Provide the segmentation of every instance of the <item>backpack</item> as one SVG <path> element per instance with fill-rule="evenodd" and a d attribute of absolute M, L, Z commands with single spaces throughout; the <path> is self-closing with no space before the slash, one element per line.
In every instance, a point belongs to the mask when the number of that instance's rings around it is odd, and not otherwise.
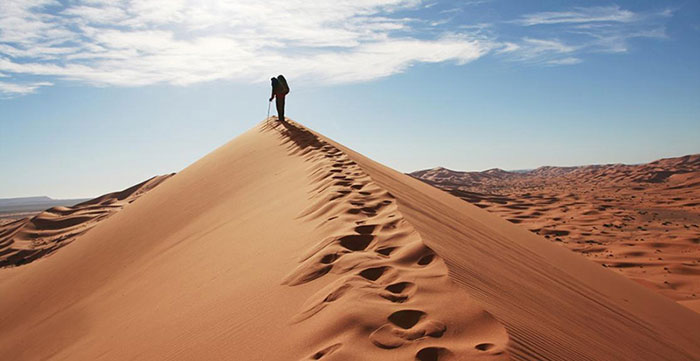
<path fill-rule="evenodd" d="M 281 94 L 285 95 L 289 93 L 290 90 L 286 80 L 284 76 L 283 75 L 279 75 L 277 78 L 280 88 L 280 90 Z"/>

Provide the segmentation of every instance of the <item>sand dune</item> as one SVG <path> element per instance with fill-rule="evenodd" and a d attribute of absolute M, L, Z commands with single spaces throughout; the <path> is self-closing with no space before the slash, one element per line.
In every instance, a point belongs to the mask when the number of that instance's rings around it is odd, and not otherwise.
<path fill-rule="evenodd" d="M 354 161 L 336 147 L 296 125 L 274 123 L 264 128 L 271 133 L 281 132 L 291 154 L 300 155 L 308 164 L 309 180 L 311 185 L 309 205 L 300 215 L 305 221 L 318 225 L 319 241 L 303 254 L 300 265 L 285 277 L 283 284 L 297 286 L 331 275 L 333 280 L 310 297 L 292 321 L 322 336 L 317 340 L 310 334 L 306 342 L 314 347 L 308 359 L 377 359 L 388 358 L 425 361 L 451 358 L 455 355 L 468 359 L 506 359 L 507 336 L 504 327 L 451 282 L 444 261 L 425 245 L 421 237 L 399 212 L 394 196 L 374 182 Z M 331 346 L 328 340 L 337 340 Z"/>
<path fill-rule="evenodd" d="M 665 159 L 641 165 L 623 165 L 619 164 L 576 167 L 542 167 L 529 172 L 457 172 L 439 168 L 411 173 L 416 177 L 501 216 L 584 256 L 670 298 L 680 301 L 700 300 L 700 184 L 700 154 L 682 157 Z"/>
<path fill-rule="evenodd" d="M 0 267 L 17 266 L 31 262 L 50 254 L 72 242 L 80 235 L 86 232 L 103 220 L 120 210 L 126 205 L 134 201 L 143 194 L 161 183 L 172 175 L 158 176 L 119 192 L 110 193 L 69 207 L 63 206 L 53 207 L 34 216 L 16 220 L 9 220 L 5 223 L 0 224 Z"/>
<path fill-rule="evenodd" d="M 0 353 L 9 359 L 199 360 L 204 359 L 258 360 L 473 360 L 502 359 L 531 360 L 694 360 L 700 356 L 700 316 L 693 312 L 575 254 L 446 193 L 376 163 L 297 124 L 280 124 L 271 119 L 231 141 L 158 186 L 60 251 L 28 266 L 0 269 L 0 327 Z"/>

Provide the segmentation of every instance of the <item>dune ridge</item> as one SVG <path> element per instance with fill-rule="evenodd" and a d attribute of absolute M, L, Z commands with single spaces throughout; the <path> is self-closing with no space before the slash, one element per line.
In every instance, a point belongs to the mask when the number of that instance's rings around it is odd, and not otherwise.
<path fill-rule="evenodd" d="M 292 321 L 298 324 L 317 317 L 309 323 L 326 338 L 307 360 L 354 359 L 399 359 L 427 361 L 458 359 L 508 359 L 506 329 L 450 281 L 444 261 L 424 244 L 420 236 L 398 211 L 394 197 L 375 183 L 360 167 L 338 148 L 324 141 L 292 121 L 287 123 L 271 122 L 262 127 L 267 131 L 277 131 L 291 154 L 303 157 L 309 164 L 310 206 L 300 214 L 301 219 L 315 224 L 328 236 L 313 246 L 303 255 L 299 266 L 285 277 L 283 284 L 295 286 L 307 283 L 330 274 L 339 276 L 309 298 Z M 461 304 L 459 309 L 449 307 L 456 303 Z"/>
<path fill-rule="evenodd" d="M 52 207 L 34 216 L 16 220 L 0 225 L 0 268 L 26 264 L 47 256 L 72 242 L 79 236 L 86 232 L 108 217 L 119 211 L 126 205 L 132 202 L 173 175 L 155 176 L 143 182 L 118 192 L 109 193 L 101 196 L 69 207 L 63 206 Z"/>

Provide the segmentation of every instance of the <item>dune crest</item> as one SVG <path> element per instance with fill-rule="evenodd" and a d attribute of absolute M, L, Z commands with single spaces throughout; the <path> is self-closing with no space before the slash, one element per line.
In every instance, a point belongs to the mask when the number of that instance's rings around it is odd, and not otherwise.
<path fill-rule="evenodd" d="M 305 222 L 313 222 L 325 237 L 302 256 L 298 267 L 287 275 L 282 284 L 298 286 L 329 275 L 338 276 L 307 300 L 292 322 L 305 323 L 326 337 L 316 345 L 319 350 L 308 356 L 306 360 L 347 359 L 399 359 L 427 361 L 458 359 L 507 359 L 507 335 L 504 327 L 451 282 L 445 262 L 424 244 L 420 236 L 402 216 L 392 195 L 380 187 L 353 161 L 339 149 L 292 122 L 285 123 L 269 122 L 262 129 L 277 132 L 291 154 L 302 156 L 309 165 L 310 206 L 299 215 Z"/>

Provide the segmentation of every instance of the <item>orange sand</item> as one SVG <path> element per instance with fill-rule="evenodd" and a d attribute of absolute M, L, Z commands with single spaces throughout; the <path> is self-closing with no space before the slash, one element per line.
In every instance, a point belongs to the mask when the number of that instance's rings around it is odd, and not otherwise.
<path fill-rule="evenodd" d="M 613 165 L 574 167 L 543 167 L 527 173 L 517 173 L 494 170 L 482 172 L 456 172 L 441 168 L 416 172 L 412 175 L 501 216 L 584 256 L 674 300 L 685 301 L 700 300 L 700 196 L 700 154 L 676 158 L 665 159 L 641 165 Z"/>
<path fill-rule="evenodd" d="M 700 357 L 700 315 L 518 227 L 435 188 L 376 163 L 297 124 L 282 125 L 271 119 L 228 143 L 161 184 L 60 251 L 26 266 L 0 269 L 0 353 L 6 359 L 132 360 L 416 360 L 423 361 L 508 359 L 523 360 L 692 360 Z"/>
<path fill-rule="evenodd" d="M 165 175 L 152 178 L 146 181 L 119 192 L 110 193 L 88 201 L 69 207 L 53 207 L 36 215 L 15 220 L 5 219 L 0 225 L 0 267 L 16 266 L 28 263 L 48 255 L 67 245 L 99 223 L 120 210 L 126 205 L 133 202 L 143 194 L 158 185 L 172 175 Z"/>

